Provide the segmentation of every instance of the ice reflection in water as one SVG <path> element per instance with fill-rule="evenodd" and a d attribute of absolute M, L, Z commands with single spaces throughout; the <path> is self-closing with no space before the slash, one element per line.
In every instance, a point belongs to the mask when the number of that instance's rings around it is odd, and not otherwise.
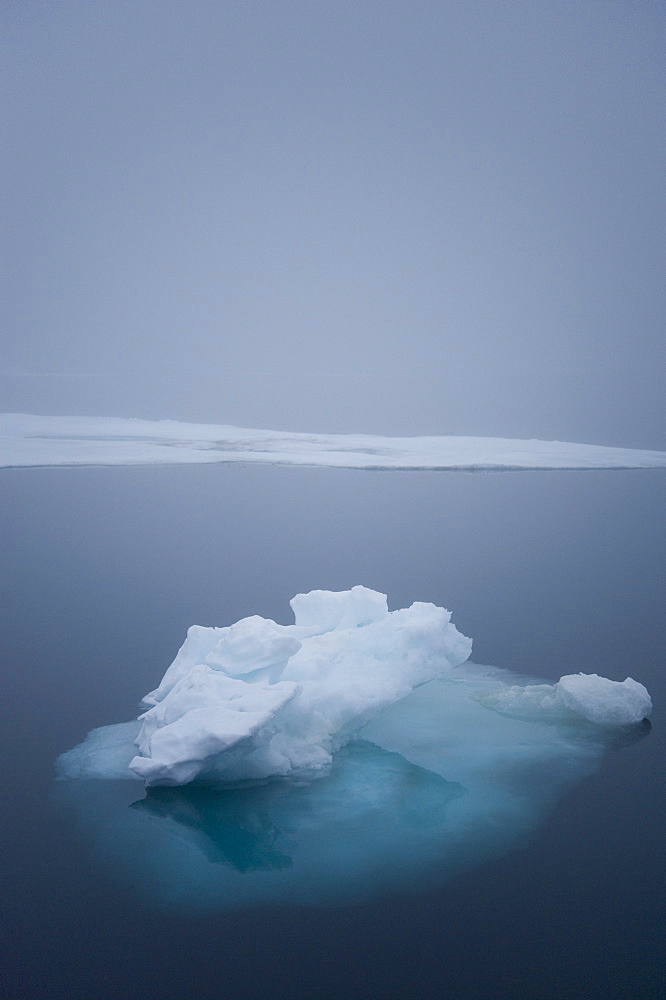
<path fill-rule="evenodd" d="M 279 780 L 260 785 L 224 789 L 202 786 L 159 787 L 147 789 L 146 797 L 132 804 L 132 808 L 179 826 L 210 863 L 227 865 L 241 872 L 275 870 L 292 867 L 304 841 L 320 836 L 327 838 L 329 850 L 334 843 L 345 845 L 357 858 L 371 846 L 374 852 L 394 851 L 397 833 L 401 840 L 410 828 L 414 837 L 429 835 L 444 826 L 449 803 L 465 793 L 460 785 L 450 782 L 368 742 L 359 741 L 337 753 L 330 774 L 306 784 Z M 399 815 L 402 827 L 398 833 L 390 817 Z"/>
<path fill-rule="evenodd" d="M 76 804 L 100 851 L 117 875 L 152 905 L 180 906 L 191 912 L 270 904 L 330 905 L 366 899 L 388 891 L 416 892 L 503 852 L 534 831 L 566 788 L 595 769 L 606 747 L 619 748 L 650 733 L 649 723 L 613 731 L 570 720 L 556 724 L 509 718 L 488 709 L 475 696 L 498 683 L 498 674 L 468 669 L 464 681 L 436 682 L 423 686 L 362 730 L 365 737 L 338 751 L 331 768 L 313 780 L 280 779 L 225 787 L 200 785 L 152 788 L 137 802 L 136 784 L 128 782 L 73 780 L 59 784 L 59 792 Z"/>

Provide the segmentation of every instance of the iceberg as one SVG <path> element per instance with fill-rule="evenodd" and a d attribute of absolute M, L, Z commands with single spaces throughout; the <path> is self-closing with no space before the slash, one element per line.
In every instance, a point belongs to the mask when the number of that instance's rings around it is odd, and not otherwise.
<path fill-rule="evenodd" d="M 388 611 L 387 596 L 358 585 L 344 592 L 314 591 L 293 597 L 294 624 L 282 625 L 255 615 L 225 627 L 193 626 L 157 688 L 143 698 L 144 713 L 136 721 L 94 730 L 83 743 L 59 757 L 59 770 L 64 777 L 139 777 L 149 786 L 248 781 L 288 776 L 309 777 L 330 766 L 335 752 L 360 735 L 440 773 L 431 763 L 410 755 L 434 703 L 439 709 L 434 723 L 442 731 L 429 733 L 429 745 L 436 749 L 464 712 L 458 704 L 454 719 L 440 688 L 428 683 L 437 679 L 466 680 L 466 693 L 486 708 L 508 717 L 545 724 L 578 722 L 604 728 L 633 726 L 650 717 L 653 704 L 645 687 L 630 677 L 621 682 L 590 674 L 565 675 L 555 684 L 508 683 L 502 673 L 487 674 L 480 687 L 474 673 L 455 671 L 470 658 L 472 642 L 453 626 L 450 611 L 420 601 L 403 610 Z M 402 703 L 413 692 L 425 686 L 429 692 L 427 705 L 413 697 L 406 711 Z M 387 722 L 396 703 L 398 724 Z M 409 716 L 415 704 L 419 705 L 419 717 Z M 399 744 L 393 739 L 399 729 L 403 733 Z"/>
<path fill-rule="evenodd" d="M 52 416 L 0 413 L 0 467 L 99 466 L 167 464 L 253 463 L 374 470 L 501 471 L 572 469 L 632 469 L 666 467 L 666 452 L 551 441 L 444 435 L 406 437 L 354 434 L 318 434 L 242 428 L 226 425 L 185 423 L 180 421 L 74 416 Z"/>
<path fill-rule="evenodd" d="M 138 750 L 128 763 L 129 771 L 145 780 L 147 785 L 181 785 L 196 779 L 237 781 L 315 772 L 331 764 L 333 754 L 381 710 L 469 658 L 472 642 L 455 629 L 449 612 L 432 604 L 414 603 L 410 608 L 388 612 L 386 596 L 358 585 L 345 592 L 314 591 L 293 597 L 294 625 L 281 625 L 255 615 L 223 628 L 193 626 L 158 688 L 146 695 L 140 729 L 131 737 Z M 93 738 L 100 753 L 94 752 L 90 741 L 60 758 L 60 765 L 70 776 L 82 767 L 103 770 L 104 744 L 99 729 Z M 114 777 L 118 750 L 117 729 L 110 726 L 114 748 L 109 750 Z"/>
<path fill-rule="evenodd" d="M 60 792 L 93 830 L 100 851 L 122 879 L 155 904 L 207 911 L 261 904 L 329 905 L 366 899 L 386 891 L 416 892 L 497 855 L 531 834 L 565 788 L 594 770 L 606 747 L 623 745 L 648 735 L 652 704 L 647 690 L 636 680 L 613 681 L 594 674 L 565 675 L 554 685 L 470 662 L 471 642 L 453 626 L 449 612 L 426 602 L 390 612 L 384 595 L 358 585 L 344 592 L 313 591 L 291 599 L 295 622 L 284 626 L 255 615 L 225 627 L 193 626 L 159 685 L 143 699 L 145 711 L 134 721 L 94 729 L 82 743 L 59 757 Z M 136 782 L 145 782 L 144 798 L 137 798 Z"/>
<path fill-rule="evenodd" d="M 193 627 L 159 685 L 144 698 L 145 712 L 136 720 L 93 730 L 83 742 L 58 758 L 59 777 L 67 779 L 56 788 L 92 832 L 98 851 L 131 890 L 155 905 L 207 912 L 257 905 L 327 906 L 366 900 L 388 891 L 413 892 L 432 887 L 521 843 L 536 827 L 568 786 L 593 771 L 606 748 L 639 740 L 649 732 L 650 697 L 643 685 L 630 678 L 620 682 L 589 674 L 570 674 L 552 685 L 470 662 L 471 642 L 456 629 L 447 610 L 425 603 L 390 612 L 384 595 L 360 586 L 344 592 L 313 591 L 293 598 L 294 624 L 284 626 L 254 615 L 228 627 Z M 144 780 L 143 798 L 135 789 Z"/>

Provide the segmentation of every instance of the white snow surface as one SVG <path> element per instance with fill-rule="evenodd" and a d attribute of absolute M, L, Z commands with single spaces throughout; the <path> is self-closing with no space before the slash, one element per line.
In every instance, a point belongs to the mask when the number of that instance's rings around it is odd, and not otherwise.
<path fill-rule="evenodd" d="M 226 425 L 184 423 L 179 421 L 73 416 L 48 416 L 0 413 L 0 467 L 93 466 L 249 462 L 288 465 L 391 470 L 446 470 L 627 469 L 666 467 L 666 452 L 548 441 L 456 436 L 393 437 L 356 434 L 317 434 L 240 428 Z"/>
<path fill-rule="evenodd" d="M 647 689 L 629 677 L 621 683 L 591 674 L 566 675 L 555 684 L 508 684 L 506 671 L 482 676 L 456 671 L 470 656 L 472 643 L 452 625 L 450 612 L 429 603 L 414 603 L 408 608 L 389 612 L 386 596 L 358 585 L 346 592 L 313 591 L 293 598 L 294 625 L 282 625 L 255 615 L 224 628 L 193 626 L 159 686 L 143 699 L 147 709 L 137 723 L 94 730 L 84 743 L 59 758 L 63 777 L 140 777 L 149 785 L 183 785 L 197 779 L 222 783 L 291 775 L 300 777 L 323 771 L 331 764 L 335 751 L 359 736 L 441 775 L 452 763 L 446 749 L 448 734 L 457 731 L 475 703 L 502 715 L 539 723 L 567 723 L 573 720 L 597 727 L 630 726 L 648 717 L 652 707 Z M 492 725 L 472 711 L 471 744 L 481 746 Z M 417 687 L 427 692 L 425 705 L 408 697 Z M 429 682 L 449 679 L 454 685 L 434 691 Z M 419 750 L 426 719 L 433 730 Z M 488 769 L 488 754 L 483 751 L 483 768 Z"/>

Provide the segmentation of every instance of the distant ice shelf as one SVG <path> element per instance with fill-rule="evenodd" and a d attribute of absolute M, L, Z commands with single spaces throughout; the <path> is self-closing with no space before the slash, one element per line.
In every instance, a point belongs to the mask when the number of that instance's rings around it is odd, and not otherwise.
<path fill-rule="evenodd" d="M 249 463 L 376 470 L 482 471 L 630 469 L 666 467 L 666 451 L 630 449 L 553 441 L 457 436 L 394 437 L 356 434 L 319 434 L 242 428 L 226 425 L 184 423 L 172 420 L 144 420 L 125 418 L 50 416 L 0 413 L 0 468 L 180 464 Z"/>

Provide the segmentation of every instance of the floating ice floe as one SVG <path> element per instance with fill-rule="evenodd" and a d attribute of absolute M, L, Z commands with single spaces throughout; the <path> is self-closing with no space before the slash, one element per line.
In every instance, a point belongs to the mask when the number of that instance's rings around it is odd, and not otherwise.
<path fill-rule="evenodd" d="M 448 876 L 495 855 L 532 830 L 567 785 L 593 770 L 606 746 L 639 739 L 649 731 L 650 697 L 643 685 L 629 678 L 619 683 L 593 674 L 567 675 L 554 684 L 536 683 L 501 670 L 469 663 L 472 642 L 454 628 L 448 611 L 423 602 L 389 613 L 385 596 L 360 586 L 341 593 L 314 591 L 291 600 L 296 623 L 286 626 L 255 616 L 223 628 L 194 626 L 158 687 L 144 698 L 145 712 L 135 721 L 93 730 L 83 743 L 58 758 L 61 778 L 145 779 L 146 793 L 138 802 L 128 783 L 67 781 L 66 793 L 93 827 L 103 851 L 138 890 L 157 902 L 213 909 L 271 902 L 319 905 L 364 897 L 389 888 L 407 890 Z"/>
<path fill-rule="evenodd" d="M 296 624 L 284 626 L 254 615 L 224 629 L 194 626 L 157 689 L 148 695 L 129 770 L 151 784 L 185 784 L 196 778 L 230 781 L 257 779 L 319 770 L 331 763 L 333 753 L 384 708 L 408 695 L 412 690 L 468 659 L 472 643 L 452 626 L 449 612 L 430 604 L 417 603 L 406 609 L 388 612 L 386 596 L 359 586 L 343 593 L 317 591 L 298 595 L 291 601 Z M 61 765 L 70 775 L 76 767 L 90 767 L 91 743 L 62 757 Z M 97 774 L 102 768 L 103 750 L 95 756 Z M 112 728 L 107 737 L 117 742 L 117 731 Z M 97 730 L 96 741 L 104 738 Z"/>
<path fill-rule="evenodd" d="M 225 425 L 187 423 L 171 420 L 145 420 L 122 418 L 52 416 L 0 413 L 0 467 L 91 466 L 230 463 L 235 462 L 382 470 L 505 471 L 551 469 L 629 469 L 666 467 L 666 452 L 551 441 L 459 436 L 390 437 L 377 435 L 301 433 L 272 430 L 248 429 Z"/>

